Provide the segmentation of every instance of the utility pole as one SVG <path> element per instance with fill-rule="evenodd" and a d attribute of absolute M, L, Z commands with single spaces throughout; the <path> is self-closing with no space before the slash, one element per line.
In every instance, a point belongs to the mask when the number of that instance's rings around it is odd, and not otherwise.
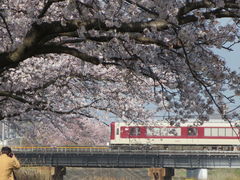
<path fill-rule="evenodd" d="M 5 131 L 5 126 L 3 122 L 0 122 L 1 124 L 1 138 L 2 144 L 3 144 L 5 137 L 5 133 L 4 129 Z"/>
<path fill-rule="evenodd" d="M 2 124 L 2 141 L 4 141 L 5 137 L 5 124 L 4 123 L 0 123 Z"/>
<path fill-rule="evenodd" d="M 6 131 L 7 126 L 3 121 L 1 122 L 2 132 L 1 130 L 2 134 L 2 140 L 1 138 L 2 142 L 2 145 L 5 146 L 6 144 L 6 139 L 8 135 Z"/>

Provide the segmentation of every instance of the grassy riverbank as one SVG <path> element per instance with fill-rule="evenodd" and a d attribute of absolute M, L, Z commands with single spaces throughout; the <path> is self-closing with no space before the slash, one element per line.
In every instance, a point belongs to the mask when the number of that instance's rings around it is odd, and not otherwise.
<path fill-rule="evenodd" d="M 67 170 L 67 174 L 65 177 L 66 180 L 119 180 L 150 180 L 150 177 L 148 177 L 148 173 L 147 169 L 107 169 L 101 168 L 103 169 L 77 168 L 68 168 Z M 239 180 L 240 178 L 240 169 L 210 169 L 208 172 L 208 180 Z M 175 172 L 175 177 L 173 177 L 173 180 L 184 180 L 186 176 L 186 170 L 182 169 L 176 169 Z"/>
<path fill-rule="evenodd" d="M 239 180 L 240 178 L 240 169 L 209 169 L 208 172 L 208 180 Z M 182 169 L 178 169 L 176 170 L 175 171 L 175 176 L 174 180 L 178 180 L 178 178 L 180 178 L 179 180 L 183 178 L 184 177 L 186 177 L 186 170 Z"/>
<path fill-rule="evenodd" d="M 150 180 L 147 169 L 131 169 L 125 168 L 127 169 L 119 168 L 121 169 L 109 168 L 96 168 L 98 169 L 92 168 L 67 168 L 67 173 L 64 177 L 65 180 L 137 180 Z M 18 180 L 50 180 L 51 171 L 49 167 L 34 168 L 32 167 L 25 167 L 20 170 L 16 172 Z M 212 169 L 208 171 L 208 180 L 240 180 L 240 169 Z M 186 176 L 186 170 L 182 169 L 175 169 L 175 176 L 172 180 L 184 180 Z"/>
<path fill-rule="evenodd" d="M 23 167 L 19 170 L 15 171 L 15 172 L 17 179 L 18 180 L 50 180 L 51 175 L 51 171 L 49 167 Z"/>

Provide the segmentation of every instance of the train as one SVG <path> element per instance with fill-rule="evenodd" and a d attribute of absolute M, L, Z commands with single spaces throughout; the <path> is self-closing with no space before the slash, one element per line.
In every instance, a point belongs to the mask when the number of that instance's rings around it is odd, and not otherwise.
<path fill-rule="evenodd" d="M 110 124 L 111 130 L 110 141 L 110 145 L 112 149 L 120 148 L 143 149 L 171 150 L 209 150 L 240 151 L 240 127 L 234 126 L 228 122 L 218 121 L 214 121 L 210 122 L 207 122 L 202 125 L 197 126 L 192 123 L 186 123 L 179 126 L 172 126 L 167 123 L 147 123 L 147 124 L 119 122 L 113 122 Z"/>

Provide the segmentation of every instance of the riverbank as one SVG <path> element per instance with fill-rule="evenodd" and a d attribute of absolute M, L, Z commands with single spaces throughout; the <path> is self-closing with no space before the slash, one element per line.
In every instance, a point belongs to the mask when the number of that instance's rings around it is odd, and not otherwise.
<path fill-rule="evenodd" d="M 148 169 L 142 169 L 118 168 L 120 169 L 114 168 L 68 168 L 65 177 L 64 175 L 64 180 L 137 180 L 150 180 L 150 177 L 148 175 Z M 17 171 L 16 173 L 18 180 L 50 180 L 51 174 L 51 167 L 24 167 Z M 208 180 L 240 180 L 240 169 L 212 169 L 208 171 Z M 173 177 L 173 180 L 183 180 L 186 176 L 186 170 L 182 169 L 175 169 L 175 177 Z"/>

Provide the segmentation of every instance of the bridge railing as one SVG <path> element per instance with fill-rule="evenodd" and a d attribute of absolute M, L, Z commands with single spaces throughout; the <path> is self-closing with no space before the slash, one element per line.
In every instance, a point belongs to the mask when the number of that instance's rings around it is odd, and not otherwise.
<path fill-rule="evenodd" d="M 218 150 L 212 151 L 186 150 L 139 150 L 119 149 L 111 149 L 109 146 L 93 147 L 77 146 L 79 147 L 71 146 L 67 147 L 51 146 L 46 146 L 44 147 L 10 147 L 12 148 L 14 152 L 25 153 L 76 153 L 110 153 L 117 154 L 115 153 L 122 154 L 153 154 L 178 155 L 176 154 L 197 155 L 235 155 L 240 156 L 240 151 L 220 151 Z"/>
<path fill-rule="evenodd" d="M 34 147 L 11 147 L 14 152 L 45 152 L 50 153 L 48 152 L 59 153 L 57 152 L 62 153 L 67 152 L 65 153 L 76 152 L 107 152 L 111 150 L 109 147 L 83 147 L 70 147 L 72 146 L 67 147 L 51 146 L 40 147 L 36 147 L 32 146 Z"/>
<path fill-rule="evenodd" d="M 240 168 L 240 151 L 190 151 L 182 150 L 184 151 L 162 150 L 140 150 L 118 149 L 110 149 L 110 147 L 101 147 L 103 148 L 95 147 L 11 147 L 23 166 L 55 166 L 78 167 L 124 167 L 128 168 L 132 167 L 136 168 L 157 167 L 199 168 Z"/>

